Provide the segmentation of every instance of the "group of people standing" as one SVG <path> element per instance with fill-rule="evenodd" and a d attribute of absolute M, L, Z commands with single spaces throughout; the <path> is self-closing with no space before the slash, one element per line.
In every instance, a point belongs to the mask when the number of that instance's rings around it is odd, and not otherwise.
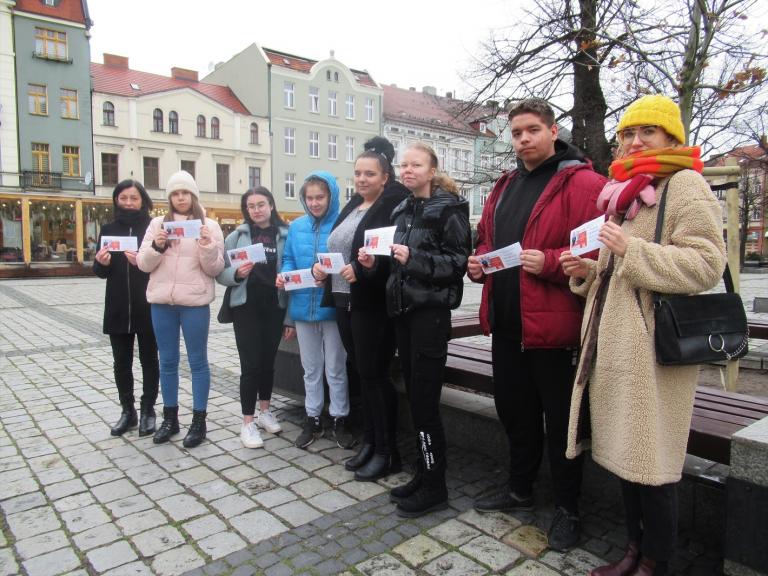
<path fill-rule="evenodd" d="M 203 441 L 210 376 L 206 354 L 209 319 L 215 279 L 227 287 L 219 321 L 233 323 L 241 367 L 242 443 L 252 449 L 264 445 L 258 428 L 277 434 L 282 428 L 269 408 L 279 339 L 297 337 L 304 374 L 306 419 L 294 444 L 304 449 L 323 433 L 324 375 L 329 389 L 330 436 L 341 448 L 358 448 L 345 465 L 359 481 L 373 481 L 403 469 L 397 442 L 398 395 L 390 378 L 390 363 L 398 351 L 418 450 L 412 480 L 390 491 L 398 515 L 412 518 L 447 506 L 445 437 L 439 407 L 453 309 L 461 303 L 464 276 L 484 284 L 479 318 L 484 332 L 492 335 L 494 400 L 509 441 L 509 480 L 503 487 L 476 498 L 475 507 L 479 512 L 534 509 L 533 487 L 546 444 L 556 509 L 548 534 L 550 548 L 566 551 L 580 539 L 579 499 L 584 449 L 591 443 L 593 460 L 620 478 L 628 532 L 627 552 L 619 562 L 592 570 L 595 576 L 665 574 L 674 549 L 677 515 L 676 483 L 680 480 L 696 380 L 696 367 L 667 367 L 656 364 L 653 340 L 652 292 L 693 293 L 715 286 L 725 266 L 720 207 L 702 177 L 698 148 L 686 146 L 678 105 L 664 96 L 645 96 L 626 108 L 617 128 L 617 153 L 607 181 L 577 148 L 559 139 L 554 113 L 546 102 L 536 99 L 520 101 L 508 112 L 517 168 L 501 176 L 485 204 L 473 255 L 467 204 L 454 181 L 440 171 L 434 150 L 422 143 L 411 144 L 401 156 L 399 183 L 392 167 L 394 148 L 385 138 L 372 138 L 353 166 L 356 193 L 341 212 L 335 176 L 319 170 L 306 177 L 299 195 L 306 214 L 287 227 L 276 211 L 273 195 L 264 187 L 248 190 L 240 199 L 244 222 L 224 240 L 217 224 L 204 216 L 193 177 L 182 171 L 168 182 L 169 213 L 150 221 L 151 200 L 139 182 L 122 181 L 114 191 L 116 221 L 101 234 L 138 236 L 139 253 L 98 250 L 94 270 L 108 279 L 104 330 L 110 335 L 122 413 L 111 433 L 118 436 L 134 426 L 160 444 L 178 432 L 179 332 L 183 332 L 192 375 L 193 419 L 183 444 L 190 448 Z M 585 258 L 569 252 L 571 230 L 605 213 L 599 237 L 604 247 Z M 520 266 L 485 274 L 481 255 L 520 241 Z M 371 255 L 364 244 L 365 230 L 396 226 L 389 255 Z M 200 239 L 169 239 L 162 223 L 190 219 L 201 219 Z M 131 369 L 134 335 L 138 337 L 144 388 L 139 415 L 135 412 Z M 267 261 L 233 266 L 224 250 L 262 244 Z M 350 388 L 361 390 L 363 435 L 358 444 L 348 425 Z M 316 286 L 286 293 L 283 273 L 310 268 Z M 316 259 L 323 252 L 341 253 L 345 266 L 331 275 Z M 667 207 L 660 244 L 654 242 L 657 206 L 664 193 Z M 159 377 L 163 398 L 163 420 L 156 432 L 154 412 Z"/>

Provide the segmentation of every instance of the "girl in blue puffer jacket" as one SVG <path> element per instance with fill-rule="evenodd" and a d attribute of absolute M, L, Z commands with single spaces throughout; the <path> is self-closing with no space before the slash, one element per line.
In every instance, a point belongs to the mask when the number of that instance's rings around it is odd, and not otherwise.
<path fill-rule="evenodd" d="M 349 410 L 348 385 L 346 371 L 346 354 L 339 333 L 335 317 L 335 308 L 321 307 L 323 289 L 319 287 L 291 290 L 286 320 L 286 324 L 294 323 L 304 372 L 306 421 L 295 443 L 297 447 L 305 448 L 323 434 L 321 415 L 324 404 L 323 369 L 329 386 L 330 403 L 329 412 L 333 420 L 332 437 L 341 448 L 351 448 L 355 441 L 345 425 Z M 283 273 L 295 270 L 311 268 L 316 261 L 318 252 L 327 252 L 327 239 L 339 212 L 339 189 L 334 176 L 326 171 L 316 171 L 307 176 L 300 192 L 300 199 L 306 214 L 293 222 L 290 226 L 286 242 L 281 273 L 277 278 L 277 288 L 284 288 Z"/>

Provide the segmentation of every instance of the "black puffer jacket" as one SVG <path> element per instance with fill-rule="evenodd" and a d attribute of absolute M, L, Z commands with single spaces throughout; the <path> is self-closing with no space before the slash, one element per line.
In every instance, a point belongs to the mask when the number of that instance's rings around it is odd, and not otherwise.
<path fill-rule="evenodd" d="M 404 266 L 392 259 L 392 270 L 387 283 L 387 307 L 390 316 L 398 316 L 424 307 L 446 307 L 452 310 L 460 305 L 463 291 L 463 280 L 471 247 L 471 238 L 468 202 L 464 198 L 437 188 L 428 199 L 417 198 L 411 195 L 395 208 L 392 214 L 392 223 L 397 226 L 394 243 L 409 246 L 410 257 Z"/>
<path fill-rule="evenodd" d="M 104 266 L 94 261 L 93 270 L 96 275 L 107 280 L 105 298 L 103 329 L 104 334 L 152 333 L 150 306 L 147 302 L 146 291 L 150 275 L 129 264 L 123 252 L 112 252 L 110 266 Z M 146 218 L 140 218 L 133 224 L 117 221 L 102 226 L 99 236 L 97 246 L 101 246 L 101 236 L 136 236 L 139 247 L 151 219 L 147 213 Z"/>
<path fill-rule="evenodd" d="M 385 305 L 385 285 L 390 272 L 389 258 L 380 259 L 373 271 L 364 271 L 357 259 L 359 249 L 364 245 L 364 234 L 366 230 L 389 226 L 391 225 L 391 216 L 393 209 L 403 201 L 410 192 L 400 182 L 396 181 L 387 186 L 379 198 L 367 211 L 356 228 L 350 253 L 345 255 L 346 261 L 351 263 L 356 275 L 357 281 L 350 285 L 350 308 L 370 308 Z M 354 210 L 362 204 L 363 200 L 359 194 L 354 194 L 341 212 L 334 225 L 334 229 Z M 331 284 L 330 277 L 325 284 L 322 306 L 335 306 L 331 292 Z"/>

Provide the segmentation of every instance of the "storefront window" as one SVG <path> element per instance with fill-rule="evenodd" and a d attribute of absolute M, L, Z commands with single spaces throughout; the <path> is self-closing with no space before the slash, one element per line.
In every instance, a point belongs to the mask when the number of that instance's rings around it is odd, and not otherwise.
<path fill-rule="evenodd" d="M 83 202 L 83 253 L 85 261 L 92 261 L 97 251 L 97 241 L 102 225 L 111 222 L 114 218 L 112 204 Z"/>
<path fill-rule="evenodd" d="M 31 249 L 33 262 L 72 262 L 76 260 L 75 223 L 75 207 L 74 202 L 43 200 L 30 200 Z"/>
<path fill-rule="evenodd" d="M 22 219 L 21 200 L 0 200 L 0 263 L 19 262 L 23 262 L 22 245 Z"/>

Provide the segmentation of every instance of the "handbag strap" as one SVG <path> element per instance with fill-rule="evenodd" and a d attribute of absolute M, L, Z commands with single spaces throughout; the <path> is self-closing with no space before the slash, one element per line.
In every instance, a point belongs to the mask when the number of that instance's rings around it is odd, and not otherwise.
<path fill-rule="evenodd" d="M 656 224 L 654 242 L 661 245 L 661 236 L 663 225 L 667 196 L 667 192 L 670 180 L 667 180 L 661 195 L 657 216 L 657 220 Z M 734 285 L 728 264 L 727 262 L 722 276 L 725 284 L 726 292 L 729 293 L 734 293 Z M 661 295 L 657 292 L 653 292 L 652 295 L 654 304 L 657 304 L 661 300 Z"/>

